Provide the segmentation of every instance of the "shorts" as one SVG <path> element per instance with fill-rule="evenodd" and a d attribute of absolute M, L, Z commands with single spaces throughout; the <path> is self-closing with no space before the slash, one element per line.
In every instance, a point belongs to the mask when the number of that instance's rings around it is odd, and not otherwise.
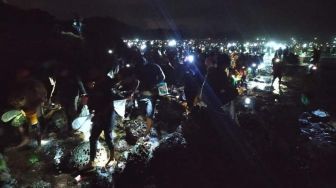
<path fill-rule="evenodd" d="M 153 118 L 154 114 L 153 99 L 150 97 L 146 96 L 146 97 L 141 98 L 138 103 L 141 116 L 142 115 L 144 115 L 149 118 Z"/>

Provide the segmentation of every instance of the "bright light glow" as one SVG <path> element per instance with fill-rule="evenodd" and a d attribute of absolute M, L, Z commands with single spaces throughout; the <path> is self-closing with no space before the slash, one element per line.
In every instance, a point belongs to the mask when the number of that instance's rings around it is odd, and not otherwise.
<path fill-rule="evenodd" d="M 130 64 L 126 64 L 127 69 L 128 68 L 132 66 Z"/>
<path fill-rule="evenodd" d="M 275 50 L 277 50 L 281 48 L 284 49 L 286 46 L 285 45 L 280 43 L 276 43 L 275 41 L 270 41 L 265 45 L 268 47 L 270 47 L 274 49 Z"/>
<path fill-rule="evenodd" d="M 108 49 L 108 54 L 112 54 L 113 52 L 113 50 L 112 49 Z"/>
<path fill-rule="evenodd" d="M 144 50 L 148 47 L 144 44 L 142 45 L 141 45 L 140 49 L 143 50 Z"/>
<path fill-rule="evenodd" d="M 78 183 L 81 179 L 81 175 L 79 175 L 75 177 L 75 179 Z"/>
<path fill-rule="evenodd" d="M 247 99 L 246 97 L 244 101 L 246 105 L 250 105 L 251 103 L 251 99 L 247 97 Z"/>
<path fill-rule="evenodd" d="M 308 69 L 317 70 L 317 67 L 316 66 L 311 64 L 312 65 L 307 66 L 310 68 Z"/>
<path fill-rule="evenodd" d="M 258 64 L 254 63 L 253 62 L 252 67 L 257 67 L 257 65 Z"/>
<path fill-rule="evenodd" d="M 192 55 L 188 55 L 185 60 L 189 62 L 189 63 L 193 63 L 194 61 L 194 56 Z"/>
<path fill-rule="evenodd" d="M 279 63 L 280 61 L 279 57 L 278 59 L 277 57 L 275 60 L 276 63 Z"/>
<path fill-rule="evenodd" d="M 41 144 L 42 146 L 46 145 L 51 141 L 49 140 L 41 140 Z"/>
<path fill-rule="evenodd" d="M 234 47 L 237 45 L 237 44 L 233 42 L 234 43 L 229 43 L 227 44 L 227 48 Z"/>
<path fill-rule="evenodd" d="M 171 40 L 168 42 L 168 46 L 173 47 L 175 47 L 177 44 L 176 40 Z"/>

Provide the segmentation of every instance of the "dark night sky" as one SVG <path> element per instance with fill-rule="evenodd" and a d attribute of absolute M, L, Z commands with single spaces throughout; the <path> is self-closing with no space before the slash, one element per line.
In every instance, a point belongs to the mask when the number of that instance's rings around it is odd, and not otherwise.
<path fill-rule="evenodd" d="M 224 31 L 235 30 L 241 32 L 244 36 L 249 37 L 259 34 L 286 37 L 293 36 L 297 37 L 306 36 L 312 36 L 331 37 L 336 31 L 335 13 L 334 9 L 336 5 L 335 0 L 117 0 L 13 0 L 6 0 L 9 4 L 17 5 L 24 8 L 39 8 L 47 11 L 59 18 L 63 19 L 72 18 L 75 12 L 83 17 L 96 16 L 110 16 L 132 25 L 141 26 L 147 28 L 173 28 L 177 27 L 186 28 L 195 32 L 210 33 L 218 31 Z"/>

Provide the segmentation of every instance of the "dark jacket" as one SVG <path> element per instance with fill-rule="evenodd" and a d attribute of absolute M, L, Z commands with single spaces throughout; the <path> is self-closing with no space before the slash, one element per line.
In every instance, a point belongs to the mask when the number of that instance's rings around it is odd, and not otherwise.
<path fill-rule="evenodd" d="M 140 90 L 145 91 L 149 91 L 155 88 L 157 85 L 165 80 L 165 75 L 161 68 L 158 64 L 152 63 L 146 63 L 148 64 L 138 66 L 137 69 L 137 76 L 140 81 Z"/>
<path fill-rule="evenodd" d="M 237 91 L 231 83 L 224 69 L 225 68 L 210 68 L 208 71 L 208 73 L 207 80 L 210 87 L 219 100 L 222 104 L 223 105 L 234 99 L 238 94 Z"/>

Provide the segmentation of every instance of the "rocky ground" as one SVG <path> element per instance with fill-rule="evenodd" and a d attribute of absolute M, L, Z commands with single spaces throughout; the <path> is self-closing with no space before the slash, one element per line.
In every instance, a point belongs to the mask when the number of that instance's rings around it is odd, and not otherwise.
<path fill-rule="evenodd" d="M 119 123 L 115 131 L 116 162 L 106 167 L 104 165 L 108 157 L 103 140 L 100 141 L 97 160 L 98 167 L 96 171 L 78 176 L 73 173 L 88 162 L 88 142 L 84 142 L 82 138 L 76 134 L 63 135 L 58 133 L 49 135 L 42 143 L 42 147 L 38 148 L 33 144 L 19 151 L 6 151 L 0 157 L 1 182 L 3 187 L 154 187 L 328 187 L 336 187 L 334 171 L 336 167 L 333 161 L 336 156 L 336 132 L 333 121 L 335 112 L 332 105 L 318 101 L 321 111 L 306 107 L 300 103 L 300 98 L 305 70 L 305 66 L 287 66 L 284 82 L 280 86 L 270 87 L 270 75 L 267 68 L 256 77 L 249 81 L 249 89 L 246 95 L 238 98 L 236 104 L 240 126 L 233 125 L 225 115 L 213 113 L 203 109 L 195 109 L 181 124 L 165 125 L 165 127 L 175 127 L 165 132 L 161 137 L 153 130 L 150 137 L 144 137 L 145 126 L 143 121 L 133 119 Z M 251 98 L 251 103 L 245 104 L 246 97 Z"/>

